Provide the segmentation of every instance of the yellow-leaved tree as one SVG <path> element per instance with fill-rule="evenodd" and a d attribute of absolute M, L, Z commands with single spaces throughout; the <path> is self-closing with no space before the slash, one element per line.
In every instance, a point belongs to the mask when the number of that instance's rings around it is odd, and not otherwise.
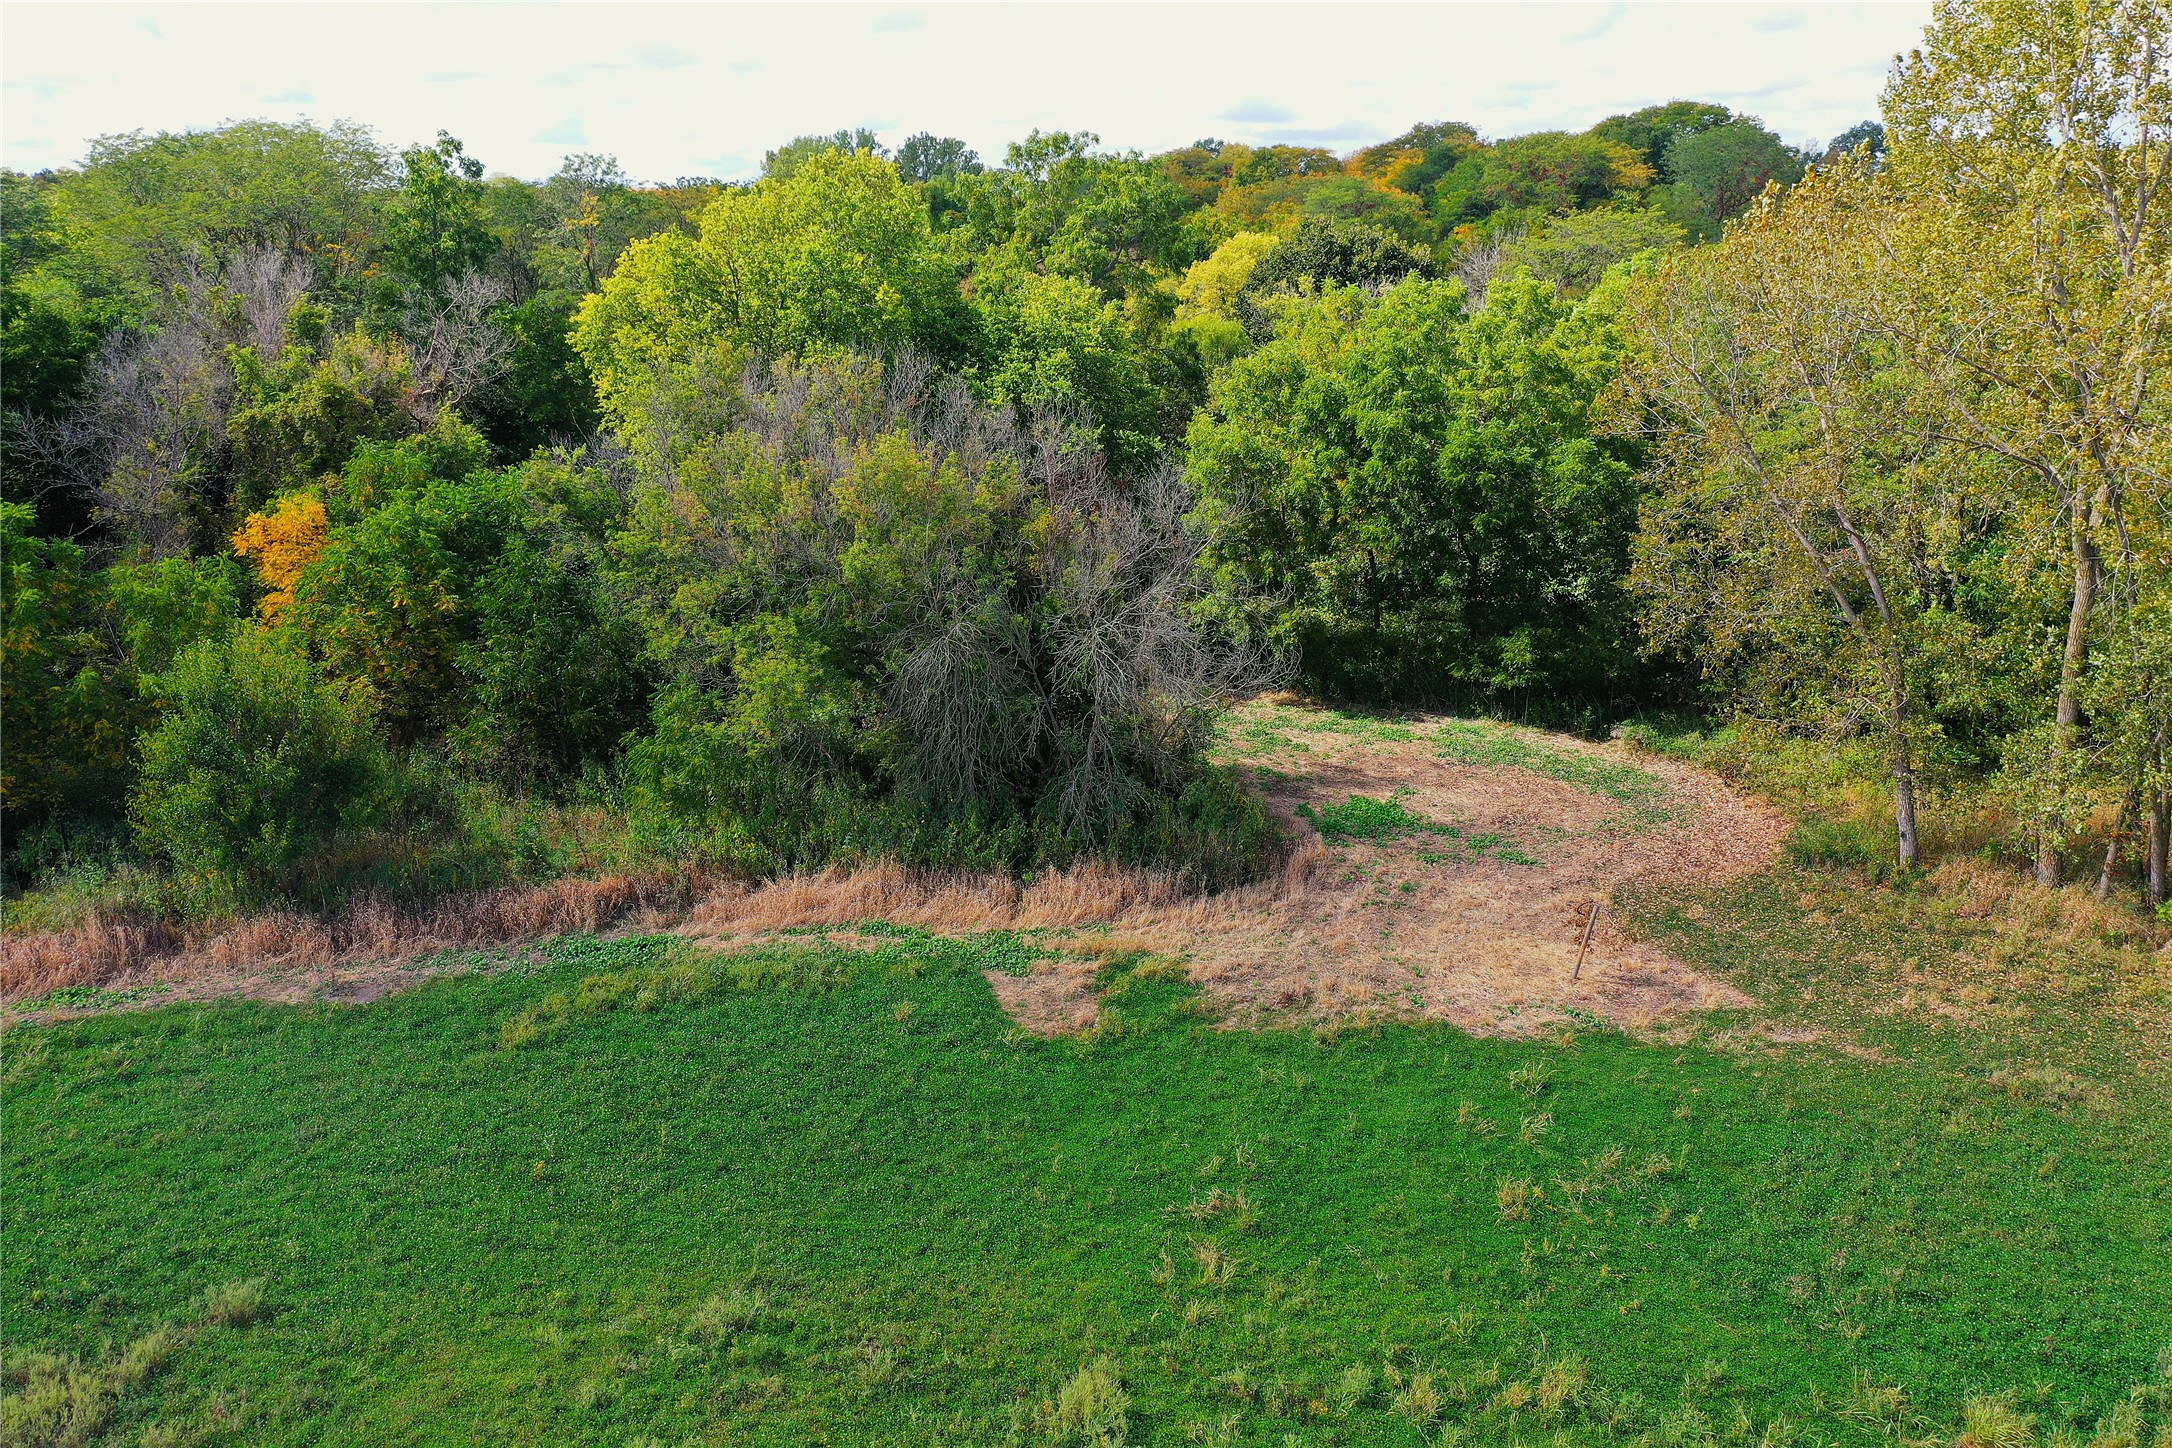
<path fill-rule="evenodd" d="M 266 623 L 276 624 L 294 601 L 296 585 L 305 570 L 324 552 L 329 532 L 329 519 L 323 503 L 314 494 L 296 493 L 280 498 L 268 512 L 250 514 L 230 540 L 235 553 L 251 562 L 266 590 L 257 607 Z"/>

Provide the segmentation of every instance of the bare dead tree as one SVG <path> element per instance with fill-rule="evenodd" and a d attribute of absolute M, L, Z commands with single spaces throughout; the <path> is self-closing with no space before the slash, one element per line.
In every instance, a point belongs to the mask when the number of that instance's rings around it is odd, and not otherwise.
<path fill-rule="evenodd" d="M 1489 233 L 1467 244 L 1458 251 L 1450 269 L 1452 275 L 1464 282 L 1468 307 L 1473 311 L 1482 310 L 1491 280 L 1503 265 L 1510 250 L 1525 238 L 1525 228 L 1511 227 Z"/>
<path fill-rule="evenodd" d="M 515 341 L 493 316 L 493 310 L 510 298 L 511 289 L 503 280 L 480 272 L 463 275 L 446 288 L 442 298 L 425 301 L 411 310 L 404 329 L 413 364 L 412 412 L 425 425 L 447 408 L 456 408 L 504 375 Z"/>
<path fill-rule="evenodd" d="M 227 349 L 244 345 L 271 359 L 285 346 L 295 305 L 306 296 L 314 275 L 308 262 L 280 252 L 247 248 L 215 273 L 193 264 L 172 282 L 167 307 L 152 328 L 114 333 L 92 363 L 80 405 L 56 418 L 12 420 L 10 446 L 46 483 L 90 496 L 100 523 L 161 557 L 186 551 L 193 518 L 206 505 L 218 505 L 236 379 Z"/>

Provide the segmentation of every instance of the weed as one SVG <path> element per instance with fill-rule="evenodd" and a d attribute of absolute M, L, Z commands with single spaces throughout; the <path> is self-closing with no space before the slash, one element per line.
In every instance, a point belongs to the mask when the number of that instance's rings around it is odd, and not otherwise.
<path fill-rule="evenodd" d="M 1366 1403 L 1373 1393 L 1375 1380 L 1373 1372 L 1361 1365 L 1351 1365 L 1340 1374 L 1328 1393 L 1327 1401 L 1330 1413 L 1337 1418 L 1347 1417 Z"/>
<path fill-rule="evenodd" d="M 1502 1222 L 1525 1221 L 1530 1220 L 1533 1204 L 1542 1199 L 1542 1192 L 1526 1179 L 1504 1179 L 1497 1185 L 1496 1200 L 1499 1218 Z"/>
<path fill-rule="evenodd" d="M 1535 1098 L 1543 1093 L 1552 1081 L 1554 1074 L 1552 1068 L 1542 1063 L 1535 1063 L 1514 1069 L 1508 1074 L 1507 1083 L 1511 1091 L 1523 1096 Z"/>
<path fill-rule="evenodd" d="M 1128 1441 L 1130 1400 L 1113 1363 L 1105 1357 L 1080 1369 L 1059 1391 L 1044 1423 L 1051 1444 L 1074 1444 L 1084 1448 L 1123 1448 Z"/>
<path fill-rule="evenodd" d="M 734 1289 L 728 1292 L 710 1296 L 689 1313 L 681 1327 L 688 1340 L 712 1347 L 723 1345 L 760 1322 L 767 1305 L 761 1293 L 747 1289 Z"/>
<path fill-rule="evenodd" d="M 203 1298 L 202 1319 L 207 1325 L 219 1327 L 241 1327 L 257 1322 L 264 1309 L 266 1279 L 262 1277 L 228 1282 L 207 1290 Z"/>
<path fill-rule="evenodd" d="M 1239 1264 L 1238 1259 L 1224 1251 L 1219 1244 L 1210 1239 L 1196 1238 L 1190 1242 L 1190 1252 L 1197 1268 L 1199 1285 L 1211 1288 L 1226 1287 L 1235 1275 Z"/>
<path fill-rule="evenodd" d="M 1309 805 L 1299 805 L 1299 814 L 1312 820 L 1322 837 L 1332 841 L 1392 839 L 1423 832 L 1433 832 L 1438 828 L 1434 822 L 1409 810 L 1402 802 L 1407 794 L 1397 793 L 1383 801 L 1356 795 L 1339 804 L 1327 805 L 1315 812 Z"/>
<path fill-rule="evenodd" d="M 1536 1391 L 1536 1410 L 1542 1419 L 1551 1420 L 1560 1416 L 1578 1397 L 1587 1382 L 1588 1372 L 1581 1359 L 1565 1358 L 1545 1362 L 1541 1365 Z"/>
<path fill-rule="evenodd" d="M 1229 1192 L 1218 1187 L 1211 1190 L 1206 1197 L 1192 1201 L 1182 1208 L 1182 1213 L 1194 1222 L 1205 1223 L 1218 1221 L 1238 1232 L 1249 1231 L 1257 1225 L 1259 1219 L 1255 1206 L 1244 1192 Z"/>
<path fill-rule="evenodd" d="M 2005 1398 L 1979 1397 L 1965 1402 L 1963 1410 L 1963 1432 L 1956 1441 L 1955 1448 L 2030 1448 L 2034 1441 L 2034 1419 L 2019 1413 Z"/>
<path fill-rule="evenodd" d="M 76 985 L 60 987 L 16 1003 L 14 1009 L 24 1012 L 64 1009 L 71 1010 L 103 1010 L 141 1002 L 170 992 L 171 986 L 162 982 L 123 987 L 102 987 L 90 985 Z"/>
<path fill-rule="evenodd" d="M 1415 1374 L 1394 1395 L 1389 1408 L 1396 1415 L 1406 1419 L 1422 1428 L 1429 1426 L 1439 1417 L 1443 1407 L 1443 1400 L 1432 1374 L 1420 1372 Z"/>
<path fill-rule="evenodd" d="M 0 1360 L 0 1443 L 31 1448 L 80 1448 L 101 1437 L 116 1406 L 125 1395 L 143 1386 L 165 1366 L 184 1337 L 178 1330 L 161 1326 L 131 1341 L 110 1365 L 86 1364 L 69 1355 L 17 1351 Z"/>

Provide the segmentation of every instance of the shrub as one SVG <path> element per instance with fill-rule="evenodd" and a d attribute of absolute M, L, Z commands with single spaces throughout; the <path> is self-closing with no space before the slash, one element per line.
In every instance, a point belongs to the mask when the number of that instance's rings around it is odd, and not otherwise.
<path fill-rule="evenodd" d="M 123 668 L 104 638 L 109 609 L 104 577 L 88 568 L 82 548 L 73 542 L 37 537 L 33 510 L 21 504 L 0 504 L 0 689 L 5 695 L 6 748 L 0 759 L 0 806 L 5 809 L 11 834 L 57 811 L 95 808 L 100 799 L 110 799 L 125 779 L 135 700 Z"/>
<path fill-rule="evenodd" d="M 457 733 L 463 756 L 489 761 L 516 777 L 531 778 L 575 772 L 586 761 L 606 757 L 643 719 L 653 680 L 642 656 L 640 635 L 630 622 L 612 610 L 583 559 L 517 538 L 470 596 L 477 638 L 458 652 L 459 669 L 473 693 L 468 720 Z"/>
<path fill-rule="evenodd" d="M 411 742 L 459 719 L 466 694 L 456 659 L 474 629 L 466 595 L 502 550 L 520 503 L 515 485 L 499 475 L 479 474 L 459 482 L 437 482 L 397 493 L 358 521 L 332 530 L 320 556 L 301 574 L 285 618 L 341 678 L 368 682 L 387 729 L 398 742 Z"/>
<path fill-rule="evenodd" d="M 183 870 L 246 894 L 285 888 L 308 863 L 376 819 L 387 802 L 389 769 L 363 694 L 323 679 L 286 636 L 243 629 L 228 642 L 208 640 L 189 649 L 154 683 L 168 714 L 144 739 L 140 779 L 128 804 L 141 843 Z"/>
<path fill-rule="evenodd" d="M 1188 617 L 1202 586 L 1182 481 L 1167 471 L 1119 488 L 1086 436 L 1054 416 L 1020 419 L 932 376 L 919 361 L 848 358 L 745 375 L 736 404 L 696 410 L 741 415 L 739 429 L 696 445 L 670 467 L 647 444 L 637 456 L 651 475 L 615 545 L 618 587 L 639 615 L 654 654 L 680 681 L 656 707 L 654 733 L 629 749 L 625 785 L 636 829 L 657 848 L 762 871 L 882 854 L 921 864 L 977 869 L 1060 862 L 1085 851 L 1203 865 L 1204 874 L 1229 876 L 1271 836 L 1262 811 L 1201 758 L 1210 720 L 1226 694 L 1254 683 L 1242 659 L 1212 647 Z"/>

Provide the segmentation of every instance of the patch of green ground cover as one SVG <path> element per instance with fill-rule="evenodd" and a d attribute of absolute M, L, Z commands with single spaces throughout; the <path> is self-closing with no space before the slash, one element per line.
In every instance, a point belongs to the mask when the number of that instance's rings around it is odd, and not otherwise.
<path fill-rule="evenodd" d="M 452 977 L 366 1006 L 181 1005 L 9 1031 L 6 1121 L 5 1345 L 96 1359 L 233 1278 L 265 1278 L 261 1320 L 246 1332 L 205 1336 L 115 1408 L 115 1439 L 229 1443 L 1048 1443 L 1417 1444 L 1781 1442 L 1868 1444 L 1950 1430 L 1969 1396 L 2010 1388 L 2042 1428 L 2091 1425 L 2148 1378 L 2172 1320 L 2167 1144 L 2087 1105 L 1978 1090 L 1968 1131 L 1943 1131 L 1957 1087 L 1949 1072 L 1800 1051 L 1754 1058 L 1591 1033 L 1552 1047 L 1403 1025 L 1325 1034 L 1215 1030 L 1176 974 L 1140 958 L 1106 966 L 1104 1026 L 1084 1040 L 1037 1041 L 1012 1030 L 971 961 L 905 940 L 862 954 L 809 943 L 793 968 L 709 992 L 580 1014 L 515 1050 L 499 1045 L 505 1024 L 610 977 L 671 967 L 673 941 L 561 941 L 527 969 Z M 2143 1442 L 2167 1411 L 2147 1401 Z"/>
<path fill-rule="evenodd" d="M 1312 821 L 1323 838 L 1333 842 L 1389 840 L 1422 834 L 1434 837 L 1444 848 L 1418 852 L 1417 858 L 1427 864 L 1462 863 L 1472 857 L 1533 866 L 1540 862 L 1519 848 L 1509 836 L 1493 832 L 1468 833 L 1463 825 L 1435 821 L 1408 809 L 1401 801 L 1407 796 L 1399 792 L 1382 801 L 1359 795 L 1315 810 L 1308 804 L 1299 804 L 1297 814 Z"/>
<path fill-rule="evenodd" d="M 168 992 L 172 988 L 164 984 L 146 984 L 126 987 L 104 987 L 85 985 L 61 987 L 15 1003 L 13 1009 L 19 1012 L 31 1012 L 56 1009 L 99 1010 L 140 1002 Z"/>
<path fill-rule="evenodd" d="M 1482 720 L 1450 719 L 1432 736 L 1444 756 L 1460 764 L 1520 768 L 1603 796 L 1623 805 L 1630 820 L 1639 825 L 1663 823 L 1677 818 L 1677 807 L 1668 799 L 1665 782 L 1646 771 L 1620 761 L 1557 749 L 1524 731 Z"/>
<path fill-rule="evenodd" d="M 1383 742 L 1413 742 L 1424 737 L 1418 730 L 1395 719 L 1322 707 L 1291 710 L 1293 727 L 1322 732 L 1335 733 Z"/>
<path fill-rule="evenodd" d="M 2172 967 L 2140 931 L 2036 935 L 1971 914 L 1980 904 L 1940 893 L 1934 879 L 1899 888 L 1872 886 L 1856 872 L 1782 865 L 1717 891 L 1651 890 L 1625 892 L 1617 900 L 1641 933 L 1680 958 L 1749 991 L 1770 1017 L 1829 1029 L 1860 1045 L 1957 1079 L 1973 1078 L 2046 1099 L 2114 1097 L 2132 1107 L 2141 1126 L 2172 1142 L 2172 1054 L 2161 1024 L 2172 1009 Z"/>
<path fill-rule="evenodd" d="M 1394 839 L 1417 833 L 1434 833 L 1440 828 L 1435 822 L 1408 809 L 1402 802 L 1405 796 L 1399 793 L 1383 801 L 1355 795 L 1343 802 L 1325 805 L 1316 810 L 1306 803 L 1296 807 L 1299 816 L 1310 819 L 1323 837 L 1332 841 Z"/>

